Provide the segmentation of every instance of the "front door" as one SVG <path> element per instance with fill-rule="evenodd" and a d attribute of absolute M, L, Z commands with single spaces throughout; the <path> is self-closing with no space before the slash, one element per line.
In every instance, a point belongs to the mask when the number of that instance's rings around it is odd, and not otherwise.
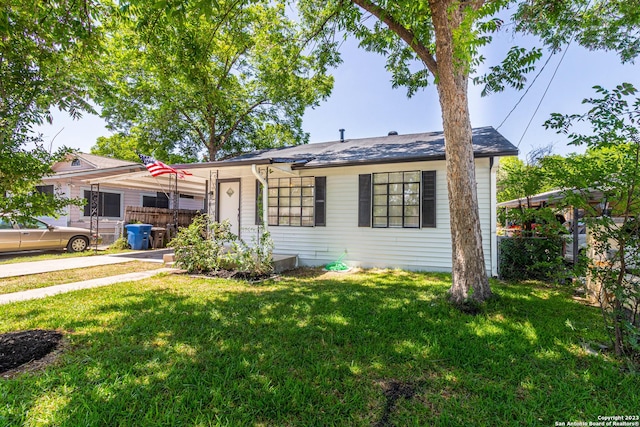
<path fill-rule="evenodd" d="M 218 207 L 219 205 L 218 217 L 219 223 L 226 219 L 231 223 L 230 231 L 239 237 L 240 223 L 240 180 L 237 181 L 222 181 L 219 183 L 218 194 Z"/>

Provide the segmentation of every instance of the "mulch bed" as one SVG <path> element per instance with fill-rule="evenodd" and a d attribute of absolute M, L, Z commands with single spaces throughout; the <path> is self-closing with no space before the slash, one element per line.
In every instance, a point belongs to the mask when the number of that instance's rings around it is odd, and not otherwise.
<path fill-rule="evenodd" d="M 0 374 L 13 370 L 29 362 L 40 360 L 58 348 L 64 336 L 60 332 L 52 330 L 27 330 L 0 334 Z"/>

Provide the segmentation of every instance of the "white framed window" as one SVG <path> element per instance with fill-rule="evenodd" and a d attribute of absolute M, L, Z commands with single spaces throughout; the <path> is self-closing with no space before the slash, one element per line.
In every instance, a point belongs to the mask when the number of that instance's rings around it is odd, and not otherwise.
<path fill-rule="evenodd" d="M 436 171 L 410 171 L 363 174 L 358 175 L 358 227 L 386 228 L 436 228 Z"/>
<path fill-rule="evenodd" d="M 315 205 L 315 177 L 300 177 L 298 178 L 270 178 L 268 181 L 268 224 L 272 226 L 301 226 L 310 227 L 315 225 L 314 207 Z"/>

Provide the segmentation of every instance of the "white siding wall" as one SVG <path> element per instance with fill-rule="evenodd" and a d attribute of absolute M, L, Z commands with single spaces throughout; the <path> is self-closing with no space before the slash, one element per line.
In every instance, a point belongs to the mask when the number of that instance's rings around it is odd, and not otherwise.
<path fill-rule="evenodd" d="M 202 210 L 204 207 L 204 197 L 197 197 L 197 196 L 193 199 L 181 198 L 179 200 L 179 209 L 198 210 Z"/>
<path fill-rule="evenodd" d="M 451 271 L 451 250 L 445 161 L 318 169 L 311 171 L 302 171 L 301 176 L 327 176 L 326 207 L 326 227 L 304 227 L 270 226 L 269 230 L 275 244 L 276 253 L 298 255 L 301 265 L 322 265 L 335 260 L 346 252 L 344 261 L 353 266 L 372 267 L 385 267 L 432 271 Z M 416 229 L 358 227 L 358 175 L 365 173 L 407 171 L 412 170 L 436 170 L 437 227 Z M 489 159 L 478 159 L 476 163 L 476 174 L 478 185 L 478 194 L 485 260 L 488 272 L 492 272 L 492 237 L 491 181 L 489 170 Z M 256 236 L 255 217 L 255 177 L 249 172 L 243 172 L 241 187 L 241 238 L 250 243 Z M 270 176 L 291 176 L 274 172 Z"/>

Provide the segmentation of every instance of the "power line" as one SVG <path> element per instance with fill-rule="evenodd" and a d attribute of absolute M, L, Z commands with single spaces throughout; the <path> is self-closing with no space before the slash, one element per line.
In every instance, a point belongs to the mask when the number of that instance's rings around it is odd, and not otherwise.
<path fill-rule="evenodd" d="M 543 95 L 526 129 L 518 143 L 518 148 L 523 138 L 537 111 L 540 106 L 559 67 L 565 55 L 575 36 L 575 33 L 570 39 L 564 52 Z M 512 109 L 505 118 L 496 129 L 497 131 L 502 126 L 518 106 L 529 91 L 548 63 L 553 55 L 553 52 L 547 60 L 524 93 L 517 102 Z M 589 0 L 585 6 L 584 11 L 588 10 L 588 9 L 591 4 L 592 0 Z M 574 15 L 574 18 L 577 18 L 580 11 L 581 10 L 577 10 Z"/>
<path fill-rule="evenodd" d="M 505 123 L 510 116 L 515 110 L 522 101 L 532 87 L 547 65 L 554 54 L 552 53 L 547 59 L 543 66 L 541 68 L 525 91 L 510 111 L 503 120 L 497 127 L 496 130 L 499 130 L 501 126 Z"/>
<path fill-rule="evenodd" d="M 563 53 L 545 90 L 542 96 L 525 129 L 517 145 L 518 148 L 527 132 L 529 127 L 538 111 L 547 93 L 551 84 L 552 83 L 563 60 L 573 40 L 572 38 L 567 45 Z"/>

